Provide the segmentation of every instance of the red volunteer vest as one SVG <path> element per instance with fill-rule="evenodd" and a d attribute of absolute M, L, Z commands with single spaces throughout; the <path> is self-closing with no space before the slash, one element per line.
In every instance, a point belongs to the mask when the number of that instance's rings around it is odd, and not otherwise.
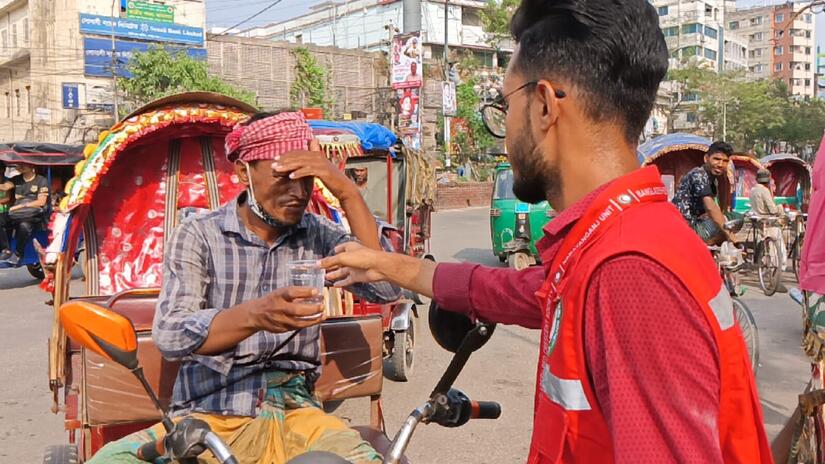
<path fill-rule="evenodd" d="M 720 357 L 720 410 L 718 419 L 719 441 L 726 463 L 771 463 L 772 459 L 764 428 L 760 403 L 742 335 L 734 319 L 731 299 L 703 242 L 687 226 L 677 211 L 667 200 L 667 192 L 655 167 L 647 167 L 615 180 L 596 198 L 580 220 L 574 225 L 549 268 L 548 277 L 537 297 L 545 310 L 538 373 L 533 437 L 528 462 L 532 464 L 559 463 L 609 463 L 614 461 L 611 436 L 589 379 L 583 343 L 584 303 L 591 274 L 604 261 L 619 254 L 635 253 L 644 255 L 666 267 L 684 283 L 701 307 L 712 329 Z M 678 349 L 678 334 L 674 339 L 674 349 Z"/>

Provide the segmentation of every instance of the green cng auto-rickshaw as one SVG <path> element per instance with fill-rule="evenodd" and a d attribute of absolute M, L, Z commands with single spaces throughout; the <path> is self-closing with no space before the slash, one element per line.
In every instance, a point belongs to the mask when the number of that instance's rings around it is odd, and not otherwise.
<path fill-rule="evenodd" d="M 552 209 L 546 201 L 536 204 L 530 204 L 518 200 L 513 192 L 513 172 L 509 163 L 501 163 L 496 166 L 490 213 L 490 225 L 493 253 L 503 262 L 508 262 L 509 266 L 518 269 L 522 269 L 537 263 L 538 255 L 535 244 L 543 235 L 542 230 L 545 225 L 555 214 Z"/>

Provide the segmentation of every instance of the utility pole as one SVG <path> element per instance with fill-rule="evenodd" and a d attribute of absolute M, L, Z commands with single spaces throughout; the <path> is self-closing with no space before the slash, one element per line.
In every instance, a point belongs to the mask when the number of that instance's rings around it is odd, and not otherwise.
<path fill-rule="evenodd" d="M 117 75 L 117 67 L 116 46 L 115 35 L 117 19 L 119 16 L 118 0 L 112 0 L 112 32 L 111 42 L 112 54 L 111 66 L 112 68 L 112 79 L 113 111 L 113 116 L 116 123 L 119 119 L 118 98 Z"/>
<path fill-rule="evenodd" d="M 444 37 L 444 53 L 443 57 L 444 65 L 444 76 L 445 82 L 449 81 L 449 72 L 450 68 L 449 57 L 449 0 L 445 0 Z M 451 167 L 451 118 L 445 114 L 443 115 L 444 125 L 445 163 L 445 167 Z"/>

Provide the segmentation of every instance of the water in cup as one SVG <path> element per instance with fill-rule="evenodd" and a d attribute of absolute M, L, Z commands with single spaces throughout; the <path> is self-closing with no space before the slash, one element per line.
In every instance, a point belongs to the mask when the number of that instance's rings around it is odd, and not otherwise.
<path fill-rule="evenodd" d="M 289 278 L 289 286 L 314 288 L 318 291 L 318 295 L 312 298 L 306 299 L 306 302 L 312 304 L 320 304 L 324 302 L 323 290 L 325 282 L 325 270 L 318 265 L 316 260 L 291 261 L 288 266 Z"/>

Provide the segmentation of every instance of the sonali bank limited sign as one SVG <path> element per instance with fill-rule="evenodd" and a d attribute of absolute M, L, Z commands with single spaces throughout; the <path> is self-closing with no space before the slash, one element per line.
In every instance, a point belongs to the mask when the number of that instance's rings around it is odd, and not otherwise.
<path fill-rule="evenodd" d="M 134 39 L 152 41 L 181 43 L 201 46 L 204 42 L 204 32 L 202 28 L 187 26 L 178 24 L 109 17 L 90 14 L 80 13 L 80 33 L 88 34 L 124 37 Z"/>

